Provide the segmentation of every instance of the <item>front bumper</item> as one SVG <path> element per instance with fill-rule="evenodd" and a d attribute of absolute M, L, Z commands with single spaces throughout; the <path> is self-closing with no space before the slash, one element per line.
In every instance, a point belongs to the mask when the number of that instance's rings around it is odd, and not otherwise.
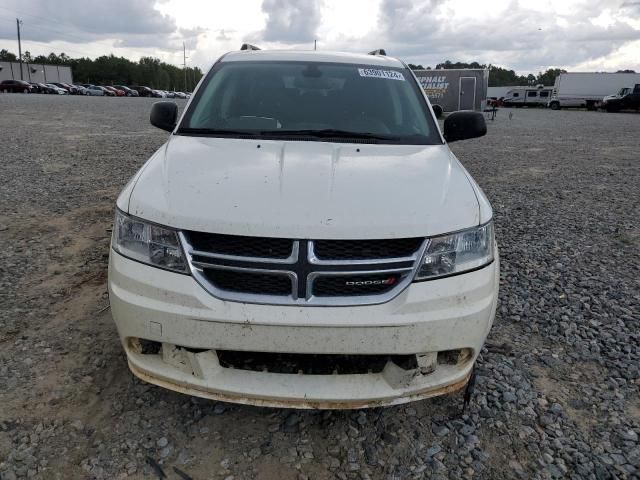
<path fill-rule="evenodd" d="M 109 264 L 109 290 L 112 313 L 133 373 L 144 380 L 170 389 L 201 397 L 246 404 L 303 408 L 358 408 L 397 404 L 451 392 L 464 386 L 494 318 L 498 293 L 499 267 L 497 258 L 492 264 L 477 271 L 438 280 L 412 284 L 394 299 L 384 304 L 348 307 L 312 307 L 259 305 L 222 301 L 210 295 L 190 276 L 168 272 L 129 260 L 112 251 Z M 391 361 L 378 373 L 336 374 L 290 374 L 230 368 L 219 361 L 217 350 L 224 351 L 351 355 L 414 355 L 435 360 L 435 352 L 461 350 L 458 363 L 436 363 L 435 370 L 403 369 Z M 151 340 L 163 345 L 159 353 L 142 353 L 137 339 Z"/>

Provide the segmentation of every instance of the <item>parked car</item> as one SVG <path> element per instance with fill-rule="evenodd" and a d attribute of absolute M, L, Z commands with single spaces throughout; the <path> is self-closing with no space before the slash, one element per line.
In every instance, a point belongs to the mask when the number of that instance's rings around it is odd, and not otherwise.
<path fill-rule="evenodd" d="M 101 86 L 101 87 L 105 93 L 106 96 L 111 96 L 115 97 L 117 94 L 116 95 L 116 90 L 109 86 Z"/>
<path fill-rule="evenodd" d="M 175 96 L 176 98 L 185 99 L 187 98 L 187 95 L 185 93 L 181 92 L 175 92 Z"/>
<path fill-rule="evenodd" d="M 77 90 L 77 94 L 80 95 L 87 95 L 86 87 L 85 87 L 81 85 L 74 85 L 74 86 Z"/>
<path fill-rule="evenodd" d="M 41 93 L 48 94 L 57 94 L 57 92 L 50 86 L 46 84 L 42 83 L 36 82 L 39 87 L 40 87 L 41 91 Z"/>
<path fill-rule="evenodd" d="M 78 91 L 76 87 L 71 85 L 59 82 L 51 82 L 49 83 L 65 90 L 70 94 L 74 95 L 78 93 Z"/>
<path fill-rule="evenodd" d="M 167 98 L 176 98 L 176 93 L 173 91 L 164 91 L 166 99 Z"/>
<path fill-rule="evenodd" d="M 35 82 L 29 82 L 32 88 L 31 93 L 35 93 L 42 94 L 47 93 L 46 90 L 46 88 L 43 89 L 41 85 L 39 83 Z"/>
<path fill-rule="evenodd" d="M 0 92 L 7 93 L 30 93 L 33 89 L 31 85 L 27 82 L 19 80 L 3 80 L 0 84 Z"/>
<path fill-rule="evenodd" d="M 111 89 L 113 89 L 118 97 L 124 97 L 126 94 L 127 93 L 123 90 L 115 86 L 110 86 Z"/>
<path fill-rule="evenodd" d="M 152 92 L 152 96 L 156 98 L 165 98 L 166 96 L 165 92 L 161 91 L 162 90 L 153 89 Z"/>
<path fill-rule="evenodd" d="M 379 53 L 362 55 L 306 51 L 246 51 L 228 53 L 213 65 L 181 118 L 175 101 L 156 101 L 151 110 L 150 123 L 170 133 L 165 145 L 152 156 L 118 196 L 110 255 L 108 284 L 111 310 L 132 372 L 145 381 L 196 396 L 239 403 L 298 408 L 366 408 L 406 402 L 456 391 L 467 383 L 494 319 L 500 274 L 491 207 L 483 192 L 446 144 L 486 134 L 483 113 L 470 111 L 453 112 L 444 120 L 442 132 L 418 81 L 404 63 Z"/>
<path fill-rule="evenodd" d="M 129 88 L 130 87 L 119 85 L 115 85 L 114 87 L 118 89 L 123 91 L 125 96 L 130 97 L 135 96 L 139 96 L 138 92 Z"/>
<path fill-rule="evenodd" d="M 616 112 L 622 110 L 640 110 L 640 83 L 631 88 L 625 88 L 621 89 L 618 96 L 614 97 L 606 97 L 603 99 L 602 108 L 609 112 Z"/>
<path fill-rule="evenodd" d="M 50 93 L 52 93 L 62 95 L 67 95 L 69 94 L 68 90 L 65 89 L 60 87 L 55 84 L 48 83 L 50 84 L 45 84 L 51 89 Z"/>
<path fill-rule="evenodd" d="M 130 88 L 138 92 L 140 97 L 154 97 L 153 92 L 149 87 L 143 86 L 131 86 Z"/>
<path fill-rule="evenodd" d="M 86 86 L 87 94 L 87 95 L 92 96 L 105 96 L 105 90 L 100 86 L 91 85 L 87 87 Z"/>

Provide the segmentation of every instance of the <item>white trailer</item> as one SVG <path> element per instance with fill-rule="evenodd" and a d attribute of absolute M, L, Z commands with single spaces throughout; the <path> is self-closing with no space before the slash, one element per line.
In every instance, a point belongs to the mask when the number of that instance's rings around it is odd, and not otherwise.
<path fill-rule="evenodd" d="M 556 79 L 548 106 L 555 110 L 562 108 L 573 107 L 579 108 L 584 107 L 591 110 L 596 109 L 605 96 L 614 94 L 624 87 L 631 87 L 635 84 L 640 82 L 640 74 L 630 73 L 604 73 L 573 72 L 569 73 L 561 73 Z"/>
<path fill-rule="evenodd" d="M 523 106 L 532 107 L 546 106 L 551 96 L 552 88 L 540 84 L 535 86 L 523 86 L 513 87 L 507 92 L 502 100 L 503 105 L 506 107 L 519 107 Z"/>

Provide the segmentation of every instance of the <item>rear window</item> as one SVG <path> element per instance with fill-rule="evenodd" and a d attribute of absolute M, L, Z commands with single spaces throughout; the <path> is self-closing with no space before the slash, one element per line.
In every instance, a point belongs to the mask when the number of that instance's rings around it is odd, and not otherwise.
<path fill-rule="evenodd" d="M 352 133 L 355 139 L 370 136 L 377 143 L 427 144 L 442 143 L 421 91 L 411 73 L 405 69 L 338 63 L 305 62 L 244 61 L 218 63 L 207 76 L 190 106 L 178 131 L 179 134 L 209 134 L 214 136 L 240 134 L 266 138 L 285 136 L 305 135 L 306 140 L 316 132 L 336 132 L 344 141 Z M 316 139 L 326 141 L 332 139 L 331 134 Z"/>

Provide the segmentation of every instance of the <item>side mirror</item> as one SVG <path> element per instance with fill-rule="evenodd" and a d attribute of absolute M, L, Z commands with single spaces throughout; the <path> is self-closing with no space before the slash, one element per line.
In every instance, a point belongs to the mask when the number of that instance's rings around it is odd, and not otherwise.
<path fill-rule="evenodd" d="M 176 125 L 178 112 L 178 107 L 175 102 L 161 101 L 153 104 L 150 115 L 150 123 L 156 127 L 167 131 L 172 132 Z"/>
<path fill-rule="evenodd" d="M 436 118 L 438 119 L 442 117 L 443 112 L 443 108 L 441 106 L 437 104 L 433 104 L 432 107 L 432 109 Z"/>
<path fill-rule="evenodd" d="M 484 136 L 487 131 L 485 120 L 483 115 L 479 112 L 465 111 L 451 113 L 444 121 L 444 134 L 445 140 L 449 143 L 456 141 L 474 138 Z"/>

